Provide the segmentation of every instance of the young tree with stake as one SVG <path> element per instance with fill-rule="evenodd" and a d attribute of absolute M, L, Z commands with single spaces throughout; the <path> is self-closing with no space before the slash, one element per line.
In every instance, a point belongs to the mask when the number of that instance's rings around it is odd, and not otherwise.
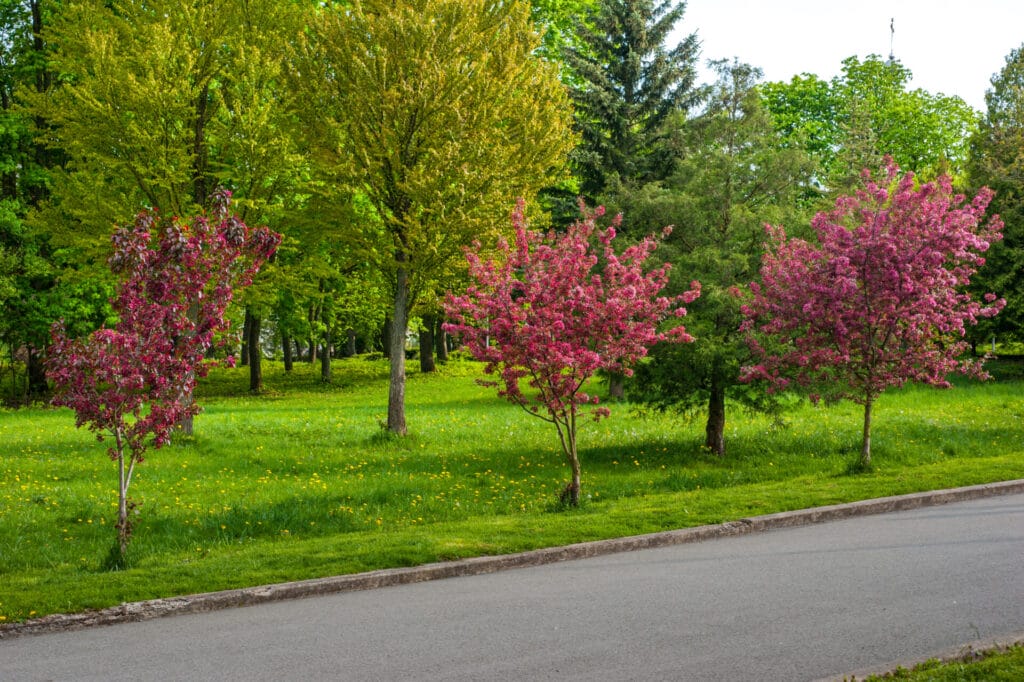
<path fill-rule="evenodd" d="M 693 341 L 681 324 L 661 333 L 657 328 L 666 318 L 685 316 L 685 305 L 699 296 L 699 283 L 693 282 L 689 291 L 674 298 L 657 296 L 668 280 L 668 264 L 646 273 L 642 267 L 658 244 L 652 236 L 616 255 L 612 245 L 621 216 L 604 231 L 596 226 L 603 209 L 588 211 L 562 235 L 530 232 L 523 214 L 524 204 L 521 200 L 512 215 L 516 243 L 498 242 L 497 258 L 484 260 L 479 243 L 466 251 L 472 284 L 463 296 L 448 295 L 444 308 L 452 323 L 444 326 L 448 332 L 459 335 L 474 357 L 487 363 L 485 373 L 500 375 L 500 395 L 555 426 L 572 477 L 562 494 L 562 501 L 575 506 L 579 503 L 581 470 L 577 445 L 578 417 L 584 405 L 594 405 L 592 415 L 596 420 L 611 414 L 606 407 L 597 407 L 599 398 L 584 391 L 585 382 L 598 370 L 630 374 L 630 366 L 646 355 L 648 348 L 658 341 Z M 525 379 L 530 389 L 524 390 L 520 382 Z"/>
<path fill-rule="evenodd" d="M 744 380 L 767 380 L 773 389 L 784 389 L 792 383 L 809 392 L 813 401 L 849 399 L 864 406 L 863 438 L 859 466 L 870 467 L 872 405 L 885 389 L 913 381 L 949 388 L 948 375 L 953 371 L 985 379 L 980 360 L 962 359 L 968 346 L 964 340 L 965 327 L 998 313 L 1005 303 L 988 293 L 985 305 L 972 299 L 966 288 L 992 242 L 1001 238 L 1002 223 L 997 216 L 982 222 L 993 192 L 983 187 L 971 202 L 953 193 L 949 176 L 919 186 L 913 173 L 902 174 L 890 160 L 884 184 L 875 183 L 865 171 L 864 186 L 853 195 L 839 197 L 832 211 L 818 213 L 812 222 L 818 244 L 787 237 L 783 228 L 768 226 L 767 253 L 762 257 L 761 282 L 750 284 L 752 296 L 743 307 L 745 331 L 759 363 L 743 369 Z"/>

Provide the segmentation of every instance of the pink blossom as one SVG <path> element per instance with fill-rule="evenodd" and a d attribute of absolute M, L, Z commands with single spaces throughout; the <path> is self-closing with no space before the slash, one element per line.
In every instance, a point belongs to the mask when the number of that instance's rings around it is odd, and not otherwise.
<path fill-rule="evenodd" d="M 191 399 L 196 380 L 209 370 L 204 359 L 216 333 L 228 327 L 224 315 L 234 287 L 247 286 L 261 265 L 274 253 L 281 236 L 262 228 L 250 231 L 237 217 L 228 213 L 229 192 L 214 195 L 215 226 L 199 215 L 188 224 L 178 219 L 162 222 L 155 212 L 140 212 L 133 225 L 117 230 L 111 239 L 114 249 L 109 261 L 111 269 L 123 278 L 112 304 L 120 319 L 114 329 L 101 328 L 85 339 L 68 339 L 61 323 L 54 324 L 47 373 L 55 386 L 53 404 L 74 409 L 77 426 L 87 425 L 100 440 L 113 439 L 107 454 L 119 465 L 119 537 L 123 554 L 130 534 L 128 490 L 133 470 L 149 447 L 159 448 L 169 442 L 173 428 L 200 409 Z M 159 222 L 163 229 L 152 230 Z"/>
<path fill-rule="evenodd" d="M 684 304 L 692 302 L 701 292 L 696 281 L 685 294 L 671 298 L 657 296 L 668 281 L 668 264 L 645 273 L 643 266 L 658 244 L 652 236 L 617 255 L 612 244 L 621 215 L 602 231 L 595 222 L 604 212 L 602 206 L 590 212 L 581 203 L 582 217 L 562 235 L 539 233 L 529 230 L 524 216 L 524 203 L 520 201 L 512 215 L 516 244 L 498 243 L 496 258 L 483 260 L 479 246 L 466 252 L 472 284 L 463 295 L 448 294 L 444 306 L 451 321 L 446 331 L 457 335 L 476 358 L 487 363 L 485 373 L 501 375 L 500 395 L 555 426 L 565 455 L 573 471 L 573 480 L 566 489 L 566 499 L 575 504 L 579 493 L 579 464 L 576 445 L 577 417 L 583 404 L 597 405 L 598 398 L 582 392 L 583 384 L 599 370 L 626 373 L 657 341 L 692 341 L 681 324 L 664 332 L 657 329 L 664 321 L 685 315 Z M 592 408 L 592 416 L 597 420 L 611 413 L 606 407 Z M 519 384 L 524 378 L 531 390 L 524 393 Z"/>
<path fill-rule="evenodd" d="M 953 192 L 948 176 L 919 186 L 912 172 L 901 176 L 891 162 L 884 183 L 877 184 L 865 173 L 865 187 L 851 196 L 838 197 L 834 210 L 817 214 L 812 222 L 818 244 L 787 237 L 783 228 L 767 226 L 767 251 L 762 259 L 761 282 L 750 284 L 750 298 L 742 308 L 745 319 L 742 328 L 759 363 L 741 371 L 743 380 L 765 379 L 779 389 L 790 379 L 814 396 L 831 400 L 850 399 L 865 406 L 864 463 L 869 461 L 870 406 L 886 388 L 917 381 L 941 387 L 949 386 L 946 376 L 954 371 L 985 378 L 980 361 L 960 361 L 967 348 L 964 338 L 965 326 L 998 313 L 1006 303 L 992 294 L 984 296 L 985 305 L 971 299 L 964 289 L 984 260 L 980 254 L 1001 237 L 1002 221 L 996 216 L 982 223 L 992 192 L 983 188 L 969 204 Z"/>

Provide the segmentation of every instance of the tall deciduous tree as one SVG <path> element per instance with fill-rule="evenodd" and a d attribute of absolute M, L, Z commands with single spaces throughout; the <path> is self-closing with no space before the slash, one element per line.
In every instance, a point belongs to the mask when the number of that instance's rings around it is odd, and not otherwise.
<path fill-rule="evenodd" d="M 166 215 L 189 215 L 210 205 L 210 196 L 219 185 L 233 191 L 242 218 L 278 227 L 306 162 L 298 153 L 292 111 L 293 93 L 285 88 L 284 71 L 311 4 L 273 0 L 64 0 L 43 35 L 54 47 L 52 70 L 60 75 L 45 92 L 27 97 L 31 114 L 45 123 L 45 140 L 64 154 L 68 162 L 53 177 L 51 198 L 31 220 L 48 231 L 55 246 L 77 250 L 81 265 L 102 263 L 102 245 L 112 226 L 125 223 L 142 207 L 156 208 Z M 256 310 L 277 295 L 249 293 L 244 301 Z"/>
<path fill-rule="evenodd" d="M 991 87 L 986 93 L 986 110 L 978 130 L 971 139 L 970 183 L 973 187 L 988 186 L 996 192 L 990 208 L 1004 220 L 1004 239 L 993 246 L 987 257 L 986 266 L 975 280 L 974 292 L 997 291 L 1007 300 L 1007 306 L 1000 315 L 979 325 L 974 341 L 984 341 L 996 336 L 1004 340 L 1024 338 L 1024 45 L 1009 54 L 1002 70 L 992 78 Z"/>
<path fill-rule="evenodd" d="M 984 306 L 964 292 L 991 242 L 1000 239 L 1002 223 L 997 216 L 982 224 L 992 192 L 983 188 L 970 203 L 953 192 L 949 176 L 919 186 L 912 172 L 901 176 L 891 162 L 882 184 L 869 180 L 853 195 L 839 196 L 833 211 L 819 213 L 812 222 L 819 244 L 787 237 L 782 227 L 768 227 L 769 250 L 762 259 L 761 282 L 751 284 L 752 298 L 743 306 L 745 331 L 760 362 L 744 369 L 746 380 L 763 379 L 779 390 L 793 383 L 809 392 L 812 399 L 848 399 L 865 406 L 860 466 L 870 466 L 872 405 L 886 388 L 916 381 L 947 388 L 952 371 L 984 377 L 980 361 L 961 359 L 966 349 L 965 329 L 982 317 L 995 315 L 1005 303 L 989 293 Z"/>
<path fill-rule="evenodd" d="M 672 140 L 674 116 L 689 109 L 699 99 L 700 90 L 694 87 L 699 43 L 693 33 L 670 49 L 664 44 L 683 15 L 686 3 L 670 0 L 599 0 L 596 7 L 577 28 L 580 45 L 566 50 L 565 62 L 572 75 L 572 95 L 575 106 L 575 124 L 582 141 L 573 156 L 584 194 L 600 198 L 612 182 L 631 187 L 662 179 L 671 173 L 676 155 Z"/>
<path fill-rule="evenodd" d="M 150 446 L 158 448 L 168 443 L 173 429 L 184 417 L 200 410 L 191 398 L 197 377 L 205 373 L 204 359 L 216 333 L 225 327 L 224 313 L 235 288 L 248 285 L 261 264 L 273 254 L 281 236 L 262 228 L 252 231 L 229 210 L 229 193 L 217 193 L 211 219 L 199 215 L 188 223 L 176 219 L 162 221 L 148 211 L 138 214 L 133 226 L 119 229 L 113 237 L 114 251 L 109 261 L 112 272 L 124 278 L 113 302 L 119 318 L 115 328 L 102 328 L 85 339 L 69 339 L 62 324 L 55 325 L 48 372 L 55 385 L 53 404 L 73 408 L 77 426 L 87 425 L 100 439 L 113 438 L 108 454 L 118 465 L 118 537 L 121 556 L 125 554 L 131 534 L 129 487 L 134 470 Z"/>
<path fill-rule="evenodd" d="M 780 130 L 788 134 L 792 143 L 800 145 L 822 163 L 821 184 L 834 194 L 848 192 L 859 183 L 860 171 L 866 167 L 884 172 L 884 157 L 891 156 L 900 165 L 927 179 L 946 173 L 962 181 L 967 159 L 967 141 L 977 122 L 977 113 L 959 97 L 935 94 L 919 89 L 907 90 L 913 73 L 897 60 L 883 60 L 876 55 L 870 55 L 862 61 L 853 56 L 843 61 L 842 73 L 827 83 L 811 75 L 798 76 L 788 83 L 771 83 L 762 87 L 766 104 Z"/>
<path fill-rule="evenodd" d="M 562 501 L 575 506 L 579 502 L 581 470 L 577 445 L 578 420 L 582 406 L 598 404 L 598 397 L 585 392 L 586 381 L 598 370 L 630 373 L 630 366 L 646 355 L 648 348 L 658 341 L 692 341 L 682 324 L 660 333 L 657 327 L 669 316 L 682 317 L 686 312 L 682 305 L 696 299 L 701 289 L 695 281 L 689 291 L 676 297 L 658 297 L 668 278 L 668 264 L 645 273 L 644 265 L 657 243 L 651 237 L 616 254 L 612 246 L 620 219 L 603 231 L 596 224 L 604 209 L 588 212 L 563 235 L 544 235 L 528 230 L 521 202 L 512 216 L 516 243 L 499 242 L 495 259 L 482 259 L 479 246 L 466 252 L 472 284 L 464 296 L 449 295 L 445 308 L 453 323 L 445 327 L 459 336 L 476 358 L 487 363 L 485 373 L 501 375 L 499 394 L 555 426 L 572 478 L 562 494 Z M 608 408 L 594 407 L 594 419 L 609 416 Z M 524 392 L 521 381 L 526 380 L 530 388 Z"/>
<path fill-rule="evenodd" d="M 329 7 L 321 11 L 303 76 L 316 115 L 306 122 L 317 135 L 320 169 L 338 179 L 346 192 L 366 196 L 378 214 L 381 231 L 357 225 L 345 236 L 388 275 L 393 293 L 390 344 L 391 373 L 387 426 L 391 432 L 405 434 L 405 344 L 410 310 L 424 289 L 461 257 L 461 248 L 475 239 L 488 240 L 500 227 L 495 217 L 504 213 L 517 196 L 530 197 L 558 176 L 573 140 L 569 127 L 569 105 L 554 65 L 535 56 L 539 41 L 531 23 L 529 5 L 523 1 L 458 0 L 358 0 L 342 9 Z"/>
<path fill-rule="evenodd" d="M 630 388 L 631 397 L 664 409 L 706 414 L 705 446 L 717 455 L 725 455 L 726 397 L 753 408 L 766 408 L 765 393 L 739 381 L 740 366 L 749 360 L 749 349 L 736 332 L 741 321 L 739 300 L 729 291 L 750 281 L 756 274 L 762 250 L 763 224 L 800 221 L 799 200 L 809 181 L 812 165 L 802 150 L 785 146 L 766 112 L 757 89 L 760 71 L 746 64 L 722 61 L 711 63 L 719 75 L 703 113 L 686 124 L 684 154 L 674 175 L 657 188 L 649 188 L 633 198 L 631 216 L 646 226 L 657 220 L 676 226 L 664 249 L 678 271 L 701 281 L 703 295 L 691 305 L 692 320 L 687 326 L 697 339 L 691 344 L 665 344 L 654 347 L 650 360 L 640 365 Z"/>

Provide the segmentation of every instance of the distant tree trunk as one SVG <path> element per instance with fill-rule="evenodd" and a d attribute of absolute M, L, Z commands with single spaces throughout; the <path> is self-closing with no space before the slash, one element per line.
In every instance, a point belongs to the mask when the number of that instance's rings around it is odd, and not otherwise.
<path fill-rule="evenodd" d="M 332 338 L 331 329 L 328 327 L 325 331 L 323 339 L 323 344 L 321 352 L 321 382 L 327 384 L 331 382 L 331 358 Z"/>
<path fill-rule="evenodd" d="M 293 371 L 293 366 L 292 339 L 286 334 L 282 333 L 282 345 L 284 368 L 287 373 Z"/>
<path fill-rule="evenodd" d="M 315 329 L 318 316 L 316 307 L 314 305 L 310 305 L 308 309 L 307 318 L 311 332 L 308 347 L 308 361 L 311 365 L 316 362 L 317 354 L 317 340 L 313 331 Z"/>
<path fill-rule="evenodd" d="M 247 310 L 244 320 L 241 341 L 241 349 L 239 363 L 240 366 L 247 366 L 249 362 L 249 341 L 251 334 L 251 317 Z"/>
<path fill-rule="evenodd" d="M 434 345 L 434 328 L 436 321 L 436 316 L 431 315 L 423 317 L 423 325 L 419 333 L 419 348 L 420 370 L 423 373 L 436 372 L 436 367 L 433 353 Z"/>
<path fill-rule="evenodd" d="M 352 328 L 348 328 L 346 332 L 347 336 L 344 354 L 347 357 L 351 357 L 357 354 L 356 342 L 357 336 L 355 330 Z"/>
<path fill-rule="evenodd" d="M 384 322 L 382 335 L 383 339 L 382 343 L 383 355 L 386 359 L 391 357 L 392 336 L 393 323 L 390 317 L 384 320 Z M 404 354 L 404 334 L 402 340 L 403 356 Z"/>
<path fill-rule="evenodd" d="M 437 361 L 442 364 L 448 362 L 448 334 L 444 330 L 443 326 L 444 322 L 443 317 L 439 317 L 436 321 L 434 340 L 435 338 L 435 349 Z"/>
<path fill-rule="evenodd" d="M 726 387 L 718 374 L 713 372 L 708 403 L 708 415 L 706 427 L 706 435 L 705 446 L 718 456 L 725 456 L 725 448 L 724 431 L 726 419 L 725 402 Z"/>
<path fill-rule="evenodd" d="M 390 334 L 388 347 L 390 355 L 390 372 L 388 414 L 387 426 L 389 431 L 402 436 L 407 434 L 405 411 L 405 343 L 408 324 L 408 304 L 409 300 L 408 271 L 403 253 L 399 252 L 396 257 L 398 263 L 394 301 L 393 317 L 390 323 Z"/>
<path fill-rule="evenodd" d="M 625 391 L 624 386 L 625 376 L 620 372 L 610 372 L 608 377 L 609 381 L 609 398 L 616 400 L 625 400 Z"/>
<path fill-rule="evenodd" d="M 302 347 L 299 339 L 294 339 L 294 355 L 297 360 L 302 360 L 303 356 Z"/>
<path fill-rule="evenodd" d="M 38 397 L 46 394 L 48 390 L 48 385 L 46 377 L 42 353 L 29 346 L 27 358 L 28 394 L 31 397 Z"/>
<path fill-rule="evenodd" d="M 262 358 L 262 351 L 260 346 L 261 318 L 253 313 L 247 307 L 246 314 L 247 321 L 249 321 L 248 348 L 250 375 L 250 393 L 259 393 L 263 391 Z"/>

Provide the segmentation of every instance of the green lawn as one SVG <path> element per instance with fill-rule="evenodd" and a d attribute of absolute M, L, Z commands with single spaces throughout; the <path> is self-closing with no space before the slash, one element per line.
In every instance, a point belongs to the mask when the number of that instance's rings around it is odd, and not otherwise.
<path fill-rule="evenodd" d="M 1024 382 L 1007 370 L 1004 379 L 984 385 L 966 382 L 949 392 L 915 387 L 884 395 L 874 412 L 873 473 L 849 474 L 859 449 L 860 407 L 800 407 L 788 416 L 788 428 L 774 428 L 768 420 L 734 411 L 728 429 L 729 456 L 719 460 L 701 448 L 703 426 L 663 416 L 638 418 L 627 405 L 614 406 L 611 420 L 585 422 L 580 438 L 583 478 L 582 507 L 566 511 L 555 502 L 566 476 L 553 429 L 474 383 L 481 365 L 453 361 L 438 375 L 410 374 L 407 393 L 410 437 L 395 440 L 379 428 L 386 412 L 386 361 L 357 358 L 334 363 L 335 385 L 321 386 L 317 369 L 301 364 L 290 376 L 268 362 L 266 396 L 248 397 L 246 369 L 218 370 L 202 384 L 195 438 L 152 453 L 136 472 L 131 495 L 142 504 L 126 570 L 103 568 L 115 537 L 116 473 L 101 444 L 87 431 L 75 429 L 71 411 L 36 408 L 0 412 L 0 622 L 113 605 L 121 602 L 514 551 L 719 522 L 753 515 L 896 494 L 1024 477 Z"/>

